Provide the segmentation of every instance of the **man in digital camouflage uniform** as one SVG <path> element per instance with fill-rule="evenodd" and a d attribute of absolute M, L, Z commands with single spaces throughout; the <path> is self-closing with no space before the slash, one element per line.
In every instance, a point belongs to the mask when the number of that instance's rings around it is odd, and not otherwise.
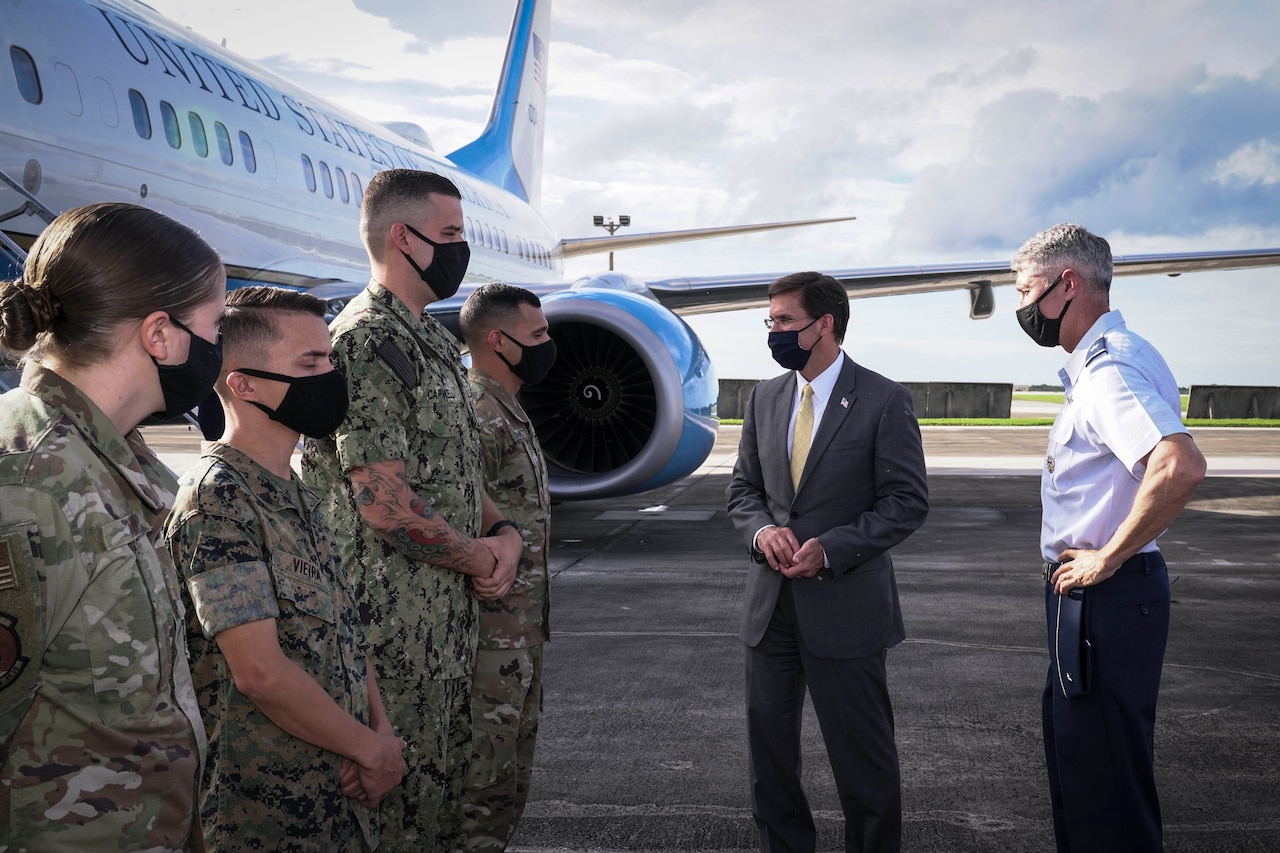
<path fill-rule="evenodd" d="M 456 340 L 423 309 L 456 293 L 469 261 L 459 190 L 447 178 L 427 172 L 393 168 L 373 177 L 363 197 L 360 230 L 370 260 L 372 281 L 331 323 L 335 365 L 347 375 L 352 405 L 334 436 L 305 442 L 303 475 L 325 498 L 331 524 L 339 538 L 344 564 L 352 573 L 383 700 L 396 731 L 408 741 L 406 778 L 383 804 L 382 850 L 451 851 L 459 847 L 462 790 L 471 755 L 470 691 L 476 644 L 476 600 L 503 596 L 514 579 L 523 540 L 484 493 L 478 426 Z"/>
<path fill-rule="evenodd" d="M 300 433 L 323 435 L 335 429 L 346 411 L 345 378 L 332 368 L 322 300 L 282 288 L 248 287 L 231 292 L 221 326 L 225 361 L 216 390 L 226 415 L 226 431 L 184 478 L 165 532 L 183 580 L 194 678 L 210 745 L 199 794 L 204 843 L 209 851 L 243 849 L 249 838 L 272 849 L 358 852 L 377 843 L 377 803 L 404 775 L 403 742 L 392 733 L 371 672 L 349 578 L 339 563 L 337 544 L 319 512 L 318 500 L 291 471 L 290 461 Z"/>
<path fill-rule="evenodd" d="M 460 325 L 473 362 L 469 375 L 480 426 L 486 489 L 505 516 L 518 524 L 525 545 L 514 584 L 504 598 L 480 603 L 479 639 L 472 693 L 473 745 L 472 768 L 467 782 L 464 824 L 467 851 L 504 851 L 518 824 L 528 798 L 537 729 L 542 703 L 542 646 L 549 638 L 549 580 L 550 496 L 545 462 L 530 420 L 515 396 L 523 385 L 541 382 L 555 361 L 556 349 L 538 297 L 524 288 L 489 283 L 472 292 L 461 310 Z"/>

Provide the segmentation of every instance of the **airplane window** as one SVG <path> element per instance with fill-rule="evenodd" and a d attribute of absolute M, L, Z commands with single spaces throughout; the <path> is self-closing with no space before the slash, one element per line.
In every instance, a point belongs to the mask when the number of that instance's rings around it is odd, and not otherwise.
<path fill-rule="evenodd" d="M 168 143 L 172 148 L 177 149 L 181 147 L 181 133 L 179 123 L 174 109 L 170 103 L 162 100 L 160 106 L 165 135 Z"/>
<path fill-rule="evenodd" d="M 493 244 L 491 231 L 488 223 L 482 224 L 483 244 L 488 247 L 492 247 Z"/>
<path fill-rule="evenodd" d="M 132 112 L 135 129 L 140 137 L 144 139 L 151 139 L 152 129 L 149 111 L 145 99 L 140 92 L 131 88 L 128 93 Z"/>
<path fill-rule="evenodd" d="M 243 131 L 239 131 L 239 138 L 241 145 L 241 149 L 245 167 L 248 172 L 255 173 L 257 169 L 257 163 L 252 141 L 249 135 Z"/>
<path fill-rule="evenodd" d="M 358 206 L 362 203 L 363 189 L 359 178 L 354 172 L 350 176 L 351 179 L 353 198 L 354 203 Z"/>
<path fill-rule="evenodd" d="M 11 60 L 15 73 L 16 80 L 20 93 L 25 100 L 32 104 L 40 104 L 43 99 L 42 89 L 38 72 L 31 55 L 25 50 L 16 46 L 10 46 L 10 52 Z"/>
<path fill-rule="evenodd" d="M 507 236 L 504 229 L 498 232 L 500 235 L 501 249 L 503 253 L 509 254 L 510 252 Z"/>
<path fill-rule="evenodd" d="M 311 159 L 303 153 L 302 158 L 302 162 L 304 173 L 304 177 L 308 190 L 314 193 L 317 188 L 316 178 Z"/>
<path fill-rule="evenodd" d="M 209 152 L 209 148 L 207 136 L 204 124 L 199 115 L 194 112 L 189 111 L 188 116 L 193 144 L 198 155 L 203 158 L 207 157 Z"/>
<path fill-rule="evenodd" d="M 349 203 L 349 193 L 344 170 L 340 167 L 335 167 L 335 181 L 341 202 L 345 204 Z"/>
<path fill-rule="evenodd" d="M 319 161 L 319 169 L 324 195 L 328 198 L 333 198 L 334 192 L 332 177 L 328 165 L 323 161 Z"/>
<path fill-rule="evenodd" d="M 215 121 L 215 135 L 217 139 L 219 149 L 220 157 L 223 163 L 228 166 L 232 165 L 234 160 L 229 133 L 223 122 Z"/>
<path fill-rule="evenodd" d="M 83 102 L 78 81 L 73 70 L 65 63 L 55 63 L 55 76 L 58 82 L 64 108 L 70 115 L 78 117 L 83 114 Z"/>
<path fill-rule="evenodd" d="M 472 220 L 469 216 L 464 216 L 464 239 L 468 241 L 473 240 L 474 234 L 474 228 Z"/>
<path fill-rule="evenodd" d="M 274 149 L 267 138 L 252 140 L 255 155 L 255 159 L 258 172 L 273 180 L 278 177 L 277 166 Z"/>
<path fill-rule="evenodd" d="M 119 113 L 114 92 L 108 82 L 103 77 L 94 77 L 94 88 L 100 115 L 105 125 L 112 128 L 119 127 Z"/>

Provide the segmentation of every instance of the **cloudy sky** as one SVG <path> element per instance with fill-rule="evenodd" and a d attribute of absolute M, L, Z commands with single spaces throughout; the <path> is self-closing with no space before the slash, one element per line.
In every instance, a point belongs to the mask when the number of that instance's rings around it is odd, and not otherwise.
<path fill-rule="evenodd" d="M 542 212 L 564 237 L 591 234 L 591 215 L 630 214 L 634 232 L 828 216 L 856 215 L 858 221 L 789 232 L 626 251 L 616 256 L 617 269 L 639 276 L 812 269 L 1007 258 L 1033 232 L 1061 221 L 1076 221 L 1107 237 L 1117 253 L 1280 246 L 1280 5 L 1268 0 L 906 0 L 874 4 L 832 0 L 556 0 L 553 7 Z M 416 121 L 443 153 L 476 137 L 487 118 L 515 0 L 274 0 L 147 0 L 167 16 L 372 119 Z M 1181 384 L 1280 384 L 1280 270 L 1116 280 L 1111 303 L 1164 352 Z M 1064 354 L 1035 347 L 1015 325 L 1013 289 L 1001 288 L 994 319 L 969 322 L 965 293 L 856 300 L 845 348 L 859 361 L 898 380 L 1054 382 Z M 779 372 L 768 358 L 760 310 L 692 318 L 723 378 L 765 377 Z M 573 261 L 566 270 L 570 278 L 605 268 L 604 257 Z"/>

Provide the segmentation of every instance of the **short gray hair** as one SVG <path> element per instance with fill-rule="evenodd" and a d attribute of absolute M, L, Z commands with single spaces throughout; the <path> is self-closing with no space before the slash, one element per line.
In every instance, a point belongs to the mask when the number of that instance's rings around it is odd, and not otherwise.
<path fill-rule="evenodd" d="M 1049 276 L 1070 267 L 1082 276 L 1086 282 L 1105 293 L 1109 291 L 1113 273 L 1113 258 L 1109 243 L 1080 225 L 1063 223 L 1041 231 L 1025 242 L 1015 254 L 1011 262 L 1011 269 L 1016 273 L 1025 271 L 1032 275 Z"/>

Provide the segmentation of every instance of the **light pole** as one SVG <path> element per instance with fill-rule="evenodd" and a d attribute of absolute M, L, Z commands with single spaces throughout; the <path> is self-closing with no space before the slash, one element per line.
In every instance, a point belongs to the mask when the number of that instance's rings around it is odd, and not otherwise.
<path fill-rule="evenodd" d="M 611 216 L 606 221 L 606 217 L 599 215 L 593 216 L 593 223 L 595 226 L 605 228 L 611 236 L 620 228 L 625 227 L 630 225 L 630 215 L 618 215 L 616 223 Z M 609 270 L 613 272 L 613 251 L 609 251 Z"/>

